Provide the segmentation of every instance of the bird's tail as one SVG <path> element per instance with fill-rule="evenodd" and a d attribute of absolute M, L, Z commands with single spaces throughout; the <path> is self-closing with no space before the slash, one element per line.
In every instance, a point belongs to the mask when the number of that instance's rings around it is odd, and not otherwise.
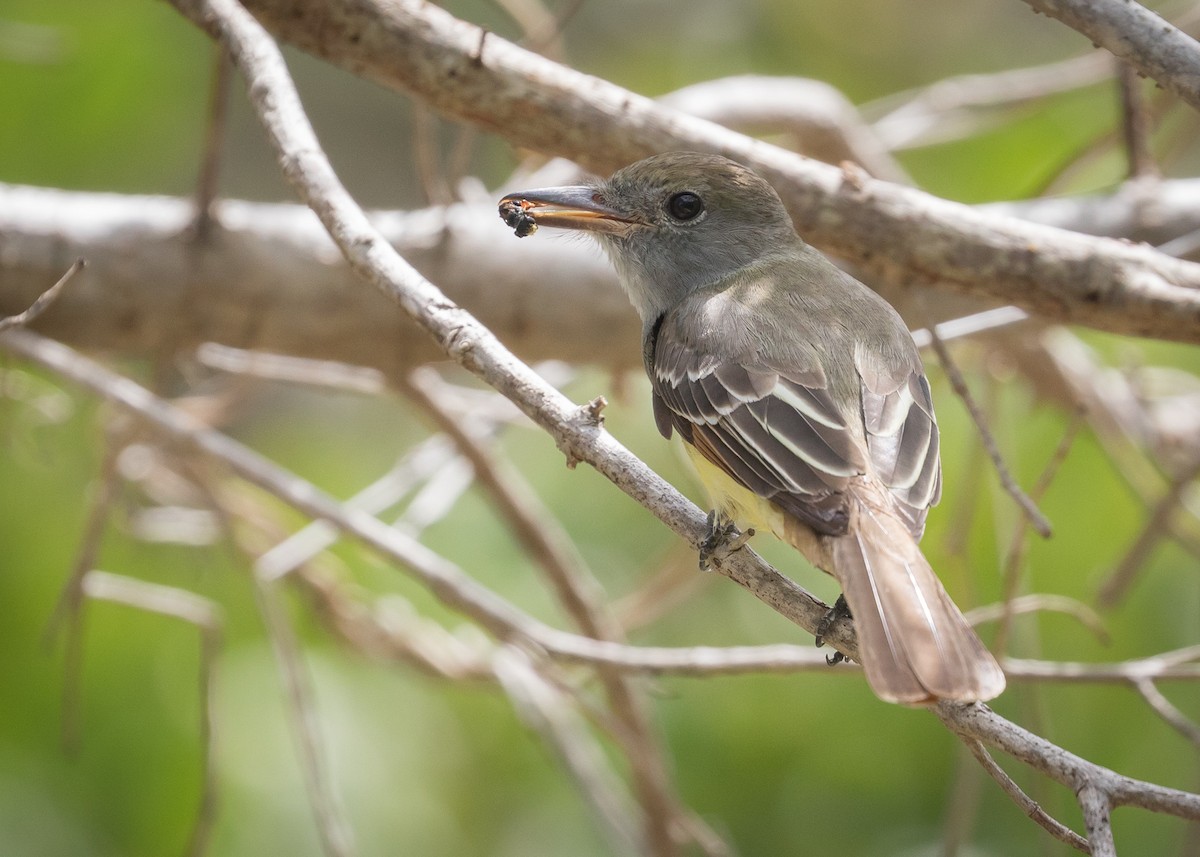
<path fill-rule="evenodd" d="M 943 699 L 965 702 L 995 698 L 1005 688 L 1005 677 L 1000 667 L 949 596 L 903 522 L 868 502 L 857 503 L 857 526 L 851 525 L 849 534 L 831 539 L 832 565 L 855 621 L 863 664 L 870 687 L 882 700 L 907 704 L 927 704 Z"/>

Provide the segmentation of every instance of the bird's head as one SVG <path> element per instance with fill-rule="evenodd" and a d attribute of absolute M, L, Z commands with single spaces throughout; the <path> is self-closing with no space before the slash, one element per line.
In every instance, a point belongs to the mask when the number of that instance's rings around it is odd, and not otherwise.
<path fill-rule="evenodd" d="M 585 231 L 596 237 L 613 261 L 621 281 L 644 322 L 649 324 L 698 289 L 712 285 L 775 253 L 787 251 L 799 241 L 785 208 L 771 185 L 747 168 L 721 156 L 688 152 L 655 155 L 619 170 L 608 180 L 580 186 L 538 189 L 506 195 L 499 205 L 502 218 L 522 236 L 540 225 Z"/>

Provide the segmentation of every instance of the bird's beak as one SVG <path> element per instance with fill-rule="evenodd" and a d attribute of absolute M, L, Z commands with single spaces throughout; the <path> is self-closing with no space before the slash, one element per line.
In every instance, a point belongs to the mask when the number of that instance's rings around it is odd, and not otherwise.
<path fill-rule="evenodd" d="M 631 218 L 608 206 L 595 188 L 586 186 L 568 186 L 525 191 L 506 195 L 499 203 L 499 212 L 502 219 L 521 236 L 530 234 L 537 226 L 545 226 L 621 234 L 626 232 L 635 224 Z"/>

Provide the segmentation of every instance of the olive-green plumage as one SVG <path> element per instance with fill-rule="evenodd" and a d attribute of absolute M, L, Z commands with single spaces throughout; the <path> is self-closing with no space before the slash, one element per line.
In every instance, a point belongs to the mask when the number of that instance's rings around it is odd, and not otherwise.
<path fill-rule="evenodd" d="M 654 393 L 655 416 L 663 435 L 680 434 L 717 510 L 740 526 L 768 529 L 839 580 L 854 617 L 870 686 L 885 700 L 913 704 L 991 699 L 1004 689 L 1004 674 L 950 599 L 917 546 L 928 510 L 940 497 L 939 435 L 922 363 L 907 328 L 889 304 L 802 241 L 772 187 L 747 168 L 722 157 L 695 153 L 669 153 L 635 163 L 596 185 L 535 190 L 506 196 L 501 209 L 508 221 L 587 230 L 601 242 L 643 322 L 643 355 Z"/>

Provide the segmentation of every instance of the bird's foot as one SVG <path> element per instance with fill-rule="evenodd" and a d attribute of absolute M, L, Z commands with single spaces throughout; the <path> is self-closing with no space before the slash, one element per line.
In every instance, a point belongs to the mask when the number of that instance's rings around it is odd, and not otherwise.
<path fill-rule="evenodd" d="M 826 613 L 817 625 L 815 639 L 816 647 L 824 646 L 824 636 L 831 630 L 835 623 L 844 618 L 852 618 L 852 614 L 843 594 L 839 596 L 835 603 Z M 846 657 L 840 651 L 836 651 L 826 657 L 827 664 L 832 666 L 845 661 Z"/>
<path fill-rule="evenodd" d="M 725 515 L 713 510 L 707 516 L 707 533 L 699 548 L 699 566 L 702 571 L 711 570 L 713 560 L 720 562 L 732 553 L 745 545 L 755 532 L 752 527 L 743 532 Z"/>

